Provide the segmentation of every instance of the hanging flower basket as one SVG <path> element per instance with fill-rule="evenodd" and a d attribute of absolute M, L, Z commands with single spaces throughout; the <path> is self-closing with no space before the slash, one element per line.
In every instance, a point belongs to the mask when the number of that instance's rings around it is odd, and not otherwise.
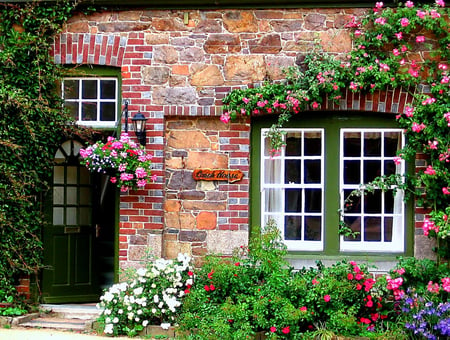
<path fill-rule="evenodd" d="M 146 154 L 142 147 L 136 143 L 130 140 L 128 134 L 122 133 L 119 140 L 113 137 L 108 137 L 107 143 L 98 142 L 85 148 L 80 150 L 81 160 L 81 164 L 85 165 L 91 172 L 100 173 L 110 176 L 110 182 L 116 184 L 124 193 L 130 189 L 136 189 L 143 188 L 151 180 L 156 180 L 156 175 L 151 175 L 151 161 L 152 157 L 150 154 Z"/>

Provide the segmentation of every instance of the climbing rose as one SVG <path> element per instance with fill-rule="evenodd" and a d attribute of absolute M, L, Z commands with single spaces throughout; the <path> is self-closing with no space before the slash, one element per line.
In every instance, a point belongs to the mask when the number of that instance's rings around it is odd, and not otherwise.
<path fill-rule="evenodd" d="M 324 299 L 325 302 L 329 302 L 331 299 L 330 295 L 326 295 L 325 294 Z"/>

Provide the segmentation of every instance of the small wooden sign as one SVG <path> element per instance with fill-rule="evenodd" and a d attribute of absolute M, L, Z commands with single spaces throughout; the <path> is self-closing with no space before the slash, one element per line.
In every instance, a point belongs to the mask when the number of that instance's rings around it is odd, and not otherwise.
<path fill-rule="evenodd" d="M 213 170 L 211 169 L 194 169 L 193 176 L 194 180 L 220 181 L 227 181 L 231 183 L 242 180 L 244 174 L 240 170 L 220 169 Z"/>

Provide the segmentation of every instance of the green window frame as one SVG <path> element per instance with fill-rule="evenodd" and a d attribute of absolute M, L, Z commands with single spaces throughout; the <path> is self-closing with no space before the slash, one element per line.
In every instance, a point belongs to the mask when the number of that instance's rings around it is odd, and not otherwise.
<path fill-rule="evenodd" d="M 271 183 L 267 179 L 266 168 L 270 166 L 270 162 L 280 162 L 279 158 L 272 159 L 264 150 L 268 142 L 264 137 L 264 131 L 275 122 L 274 117 L 252 117 L 251 180 L 251 228 L 259 228 L 268 217 L 274 217 L 280 227 L 291 257 L 312 258 L 310 259 L 343 257 L 382 258 L 392 260 L 401 255 L 411 255 L 413 251 L 413 203 L 402 204 L 402 212 L 395 215 L 392 211 L 381 212 L 379 218 L 384 219 L 380 225 L 384 236 L 369 236 L 365 239 L 363 225 L 360 238 L 353 242 L 339 233 L 339 222 L 342 217 L 338 211 L 343 208 L 345 194 L 356 185 L 350 185 L 343 180 L 344 162 L 353 162 L 357 159 L 366 166 L 378 162 L 384 170 L 386 164 L 394 164 L 392 151 L 375 155 L 365 154 L 364 137 L 362 137 L 361 154 L 357 157 L 343 157 L 343 142 L 345 134 L 357 132 L 366 137 L 366 143 L 370 142 L 370 136 L 380 134 L 379 141 L 393 133 L 397 139 L 401 134 L 402 144 L 405 138 L 396 124 L 394 115 L 385 114 L 355 113 L 306 112 L 293 117 L 286 128 L 287 136 L 297 136 L 299 150 L 294 152 L 284 150 L 281 155 L 282 163 L 289 165 L 276 168 L 275 173 L 286 179 Z M 282 200 L 287 201 L 292 195 L 288 190 L 297 190 L 302 206 L 294 204 L 295 208 L 267 209 L 267 192 L 278 187 L 283 189 Z M 293 237 L 285 237 L 284 221 L 288 220 L 286 216 L 294 217 L 298 221 L 304 221 L 308 218 L 317 222 L 321 218 L 322 225 L 317 223 L 307 226 L 299 222 L 298 224 L 303 230 Z M 395 246 L 390 247 L 392 231 L 385 231 L 394 215 L 398 219 L 400 213 L 403 226 L 402 231 L 398 233 Z M 318 141 L 314 134 L 322 134 L 321 145 L 316 147 L 314 151 L 307 151 L 306 148 L 313 149 L 304 142 L 307 133 Z M 344 218 L 357 215 L 361 218 L 370 217 L 372 211 L 363 210 L 344 212 Z M 292 167 L 291 162 L 299 170 L 299 174 L 294 180 L 289 179 L 285 168 Z M 313 190 L 323 188 L 322 197 L 317 190 L 314 208 L 306 207 Z M 305 177 L 309 168 L 321 172 L 312 182 Z M 402 163 L 400 171 L 414 171 Z M 378 197 L 380 204 L 385 204 L 385 195 Z M 304 237 L 309 234 L 321 235 Z M 383 245 L 377 248 L 376 244 Z M 288 143 L 287 148 L 292 148 Z"/>

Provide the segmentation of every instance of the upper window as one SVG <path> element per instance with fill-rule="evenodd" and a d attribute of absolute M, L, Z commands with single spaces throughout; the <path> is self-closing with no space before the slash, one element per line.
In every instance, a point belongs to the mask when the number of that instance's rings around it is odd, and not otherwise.
<path fill-rule="evenodd" d="M 405 173 L 405 163 L 395 164 L 394 159 L 405 142 L 402 130 L 394 127 L 391 120 L 372 120 L 368 116 L 361 119 L 329 117 L 326 119 L 306 119 L 295 124 L 304 126 L 285 129 L 285 146 L 279 156 L 271 157 L 269 139 L 265 136 L 268 129 L 256 124 L 260 141 L 258 149 L 260 166 L 253 174 L 259 176 L 259 197 L 256 201 L 260 207 L 261 224 L 265 224 L 268 219 L 274 219 L 279 227 L 289 251 L 321 252 L 326 254 L 379 252 L 388 253 L 402 253 L 406 251 L 405 214 L 404 196 L 402 191 L 392 187 L 384 191 L 377 189 L 364 192 L 364 186 L 379 176 Z M 339 234 L 340 222 L 345 222 L 346 228 L 349 232 L 346 236 Z M 351 202 L 348 200 L 350 193 L 358 188 L 363 190 L 361 196 L 352 196 Z"/>
<path fill-rule="evenodd" d="M 81 125 L 95 127 L 115 127 L 118 116 L 118 83 L 117 78 L 108 77 L 92 78 L 65 78 L 62 83 L 62 93 L 65 106 L 80 126 Z"/>

